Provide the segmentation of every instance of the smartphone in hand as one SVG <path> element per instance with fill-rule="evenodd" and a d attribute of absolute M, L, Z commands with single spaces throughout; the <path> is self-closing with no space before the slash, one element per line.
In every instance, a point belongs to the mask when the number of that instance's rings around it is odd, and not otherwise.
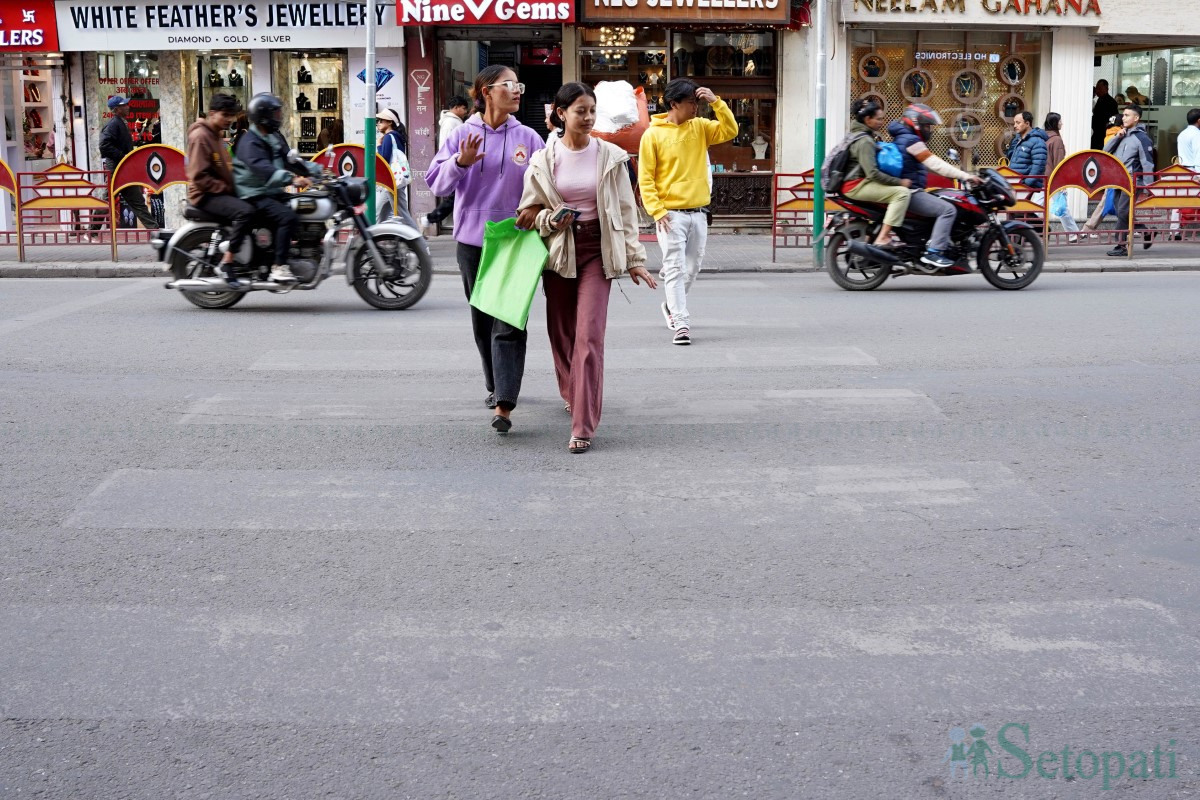
<path fill-rule="evenodd" d="M 579 216 L 580 211 L 564 206 L 557 210 L 551 219 L 552 224 L 557 224 L 570 217 L 574 218 Z"/>

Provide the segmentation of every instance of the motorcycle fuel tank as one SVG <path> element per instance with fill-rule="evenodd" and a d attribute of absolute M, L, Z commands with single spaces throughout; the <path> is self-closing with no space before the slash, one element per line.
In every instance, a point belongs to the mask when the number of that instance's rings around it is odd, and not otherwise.
<path fill-rule="evenodd" d="M 958 215 L 958 221 L 965 221 L 973 225 L 982 224 L 987 218 L 987 213 L 977 202 L 969 192 L 958 189 L 941 189 L 934 192 L 936 196 L 951 203 L 956 208 Z"/>
<path fill-rule="evenodd" d="M 325 196 L 317 196 L 305 194 L 301 194 L 291 198 L 288 203 L 292 210 L 303 220 L 320 220 L 327 219 L 333 215 L 336 210 L 336 206 L 332 198 Z"/>

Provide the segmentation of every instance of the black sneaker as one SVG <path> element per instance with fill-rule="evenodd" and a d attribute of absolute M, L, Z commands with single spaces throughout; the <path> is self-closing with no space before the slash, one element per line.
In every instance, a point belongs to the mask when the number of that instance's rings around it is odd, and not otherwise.
<path fill-rule="evenodd" d="M 1118 244 L 1106 253 L 1111 257 L 1123 257 L 1128 255 L 1128 251 L 1124 245 Z"/>
<path fill-rule="evenodd" d="M 237 278 L 232 264 L 222 264 L 220 268 L 220 273 L 230 288 L 235 289 L 241 288 L 242 282 Z"/>
<path fill-rule="evenodd" d="M 934 250 L 927 250 L 921 258 L 922 263 L 941 269 L 946 269 L 954 266 L 955 262 L 938 251 Z"/>

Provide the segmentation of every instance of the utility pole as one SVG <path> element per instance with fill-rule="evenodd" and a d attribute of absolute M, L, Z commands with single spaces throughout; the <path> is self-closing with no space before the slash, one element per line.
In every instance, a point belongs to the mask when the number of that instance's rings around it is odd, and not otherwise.
<path fill-rule="evenodd" d="M 376 122 L 376 53 L 375 49 L 376 35 L 376 0 L 367 0 L 367 42 L 365 58 L 366 94 L 365 103 L 364 138 L 365 155 L 364 174 L 367 188 L 366 199 L 367 220 L 369 224 L 374 224 L 376 220 Z"/>
<path fill-rule="evenodd" d="M 825 157 L 826 141 L 827 77 L 827 30 L 826 7 L 829 0 L 814 0 L 815 8 L 814 26 L 817 32 L 817 67 L 814 117 L 815 121 L 814 136 L 814 198 L 813 221 L 813 248 L 815 263 L 818 268 L 823 267 L 823 240 L 825 209 L 825 198 L 822 186 L 822 165 Z"/>

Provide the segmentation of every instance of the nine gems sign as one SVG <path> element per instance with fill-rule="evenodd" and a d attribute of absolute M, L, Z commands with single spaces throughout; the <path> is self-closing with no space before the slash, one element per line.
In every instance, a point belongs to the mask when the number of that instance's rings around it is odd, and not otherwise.
<path fill-rule="evenodd" d="M 966 13 L 966 4 L 978 2 L 983 10 L 991 14 L 1044 15 L 1054 14 L 1059 16 L 1068 15 L 1086 16 L 1090 14 L 1101 16 L 1100 0 L 853 0 L 854 11 L 871 11 L 881 13 L 915 13 L 919 12 L 944 13 L 954 12 Z"/>

